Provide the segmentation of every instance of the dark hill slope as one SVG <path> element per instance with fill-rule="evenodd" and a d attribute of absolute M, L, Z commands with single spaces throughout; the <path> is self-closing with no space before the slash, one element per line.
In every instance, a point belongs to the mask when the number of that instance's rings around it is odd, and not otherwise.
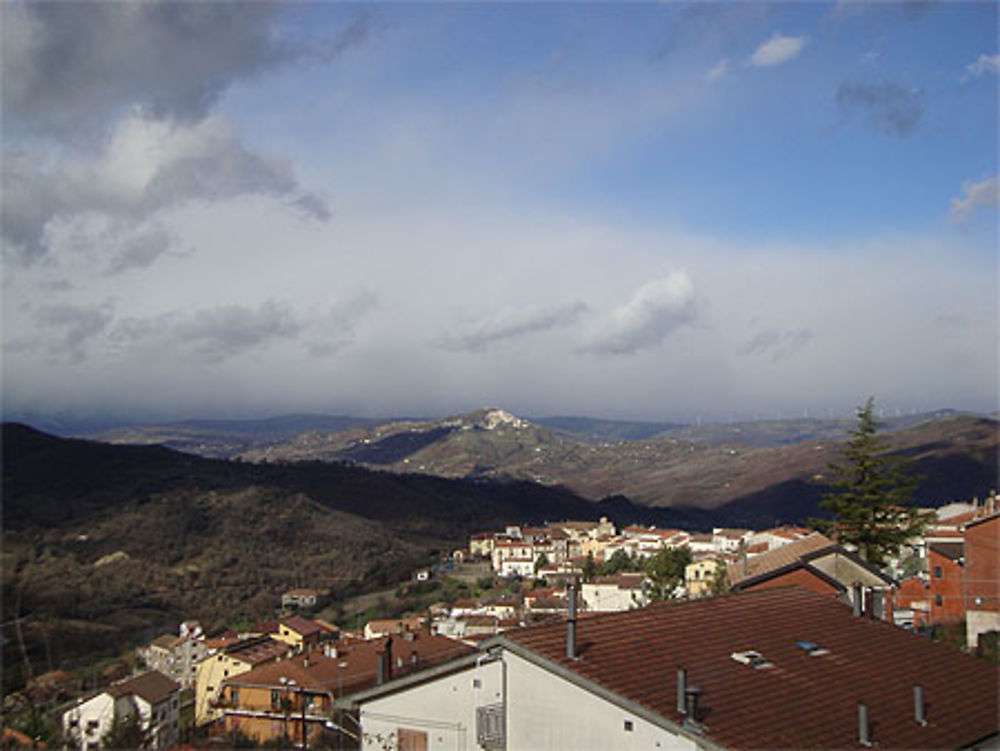
<path fill-rule="evenodd" d="M 541 486 L 522 481 L 453 480 L 428 476 L 385 473 L 354 466 L 316 462 L 280 464 L 254 464 L 208 459 L 153 446 L 120 446 L 75 439 L 59 439 L 19 424 L 3 424 L 3 528 L 49 527 L 84 519 L 99 512 L 140 504 L 153 495 L 171 492 L 203 492 L 256 486 L 303 494 L 326 507 L 382 522 L 402 536 L 417 534 L 457 540 L 469 532 L 514 520 L 528 522 L 562 518 L 595 518 L 601 514 L 600 507 L 562 488 Z"/>
<path fill-rule="evenodd" d="M 4 686 L 18 685 L 23 655 L 11 625 L 14 614 L 20 615 L 26 650 L 36 670 L 69 667 L 173 628 L 184 618 L 197 618 L 210 628 L 236 616 L 263 618 L 272 616 L 282 590 L 306 585 L 333 590 L 336 596 L 379 588 L 406 578 L 416 566 L 425 564 L 431 549 L 464 545 L 468 534 L 512 521 L 531 522 L 562 518 L 597 518 L 605 508 L 565 490 L 519 482 L 477 481 L 382 473 L 358 467 L 321 463 L 255 465 L 202 458 L 158 447 L 120 446 L 55 438 L 19 424 L 3 424 L 2 567 Z M 620 498 L 610 506 L 627 521 L 644 520 L 643 512 Z"/>

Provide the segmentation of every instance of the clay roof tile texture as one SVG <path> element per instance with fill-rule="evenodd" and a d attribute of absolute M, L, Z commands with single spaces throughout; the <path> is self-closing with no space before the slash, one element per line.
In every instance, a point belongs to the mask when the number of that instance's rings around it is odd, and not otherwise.
<path fill-rule="evenodd" d="M 751 578 L 777 570 L 799 561 L 803 555 L 837 545 L 834 541 L 817 532 L 755 557 L 747 559 L 745 567 L 742 562 L 729 566 L 729 576 L 731 584 L 736 584 L 745 579 Z"/>
<path fill-rule="evenodd" d="M 180 689 L 181 685 L 159 672 L 154 670 L 139 675 L 111 687 L 108 692 L 113 696 L 124 696 L 130 694 L 134 694 L 142 698 L 150 704 L 155 705 L 164 701 Z"/>
<path fill-rule="evenodd" d="M 998 733 L 999 668 L 884 622 L 854 617 L 850 608 L 826 596 L 793 587 L 757 591 L 683 603 L 664 603 L 637 610 L 579 619 L 577 626 L 578 660 L 566 658 L 564 621 L 506 633 L 506 639 L 678 724 L 685 719 L 676 712 L 676 677 L 678 668 L 686 669 L 688 684 L 702 690 L 698 718 L 706 737 L 726 747 L 740 749 L 858 748 L 858 702 L 867 704 L 874 743 L 881 748 L 952 748 L 966 745 Z M 732 652 L 759 651 L 773 666 L 757 670 L 732 658 Z M 914 719 L 913 686 L 924 687 L 928 724 L 922 727 Z M 796 642 L 812 642 L 829 652 L 812 656 Z"/>

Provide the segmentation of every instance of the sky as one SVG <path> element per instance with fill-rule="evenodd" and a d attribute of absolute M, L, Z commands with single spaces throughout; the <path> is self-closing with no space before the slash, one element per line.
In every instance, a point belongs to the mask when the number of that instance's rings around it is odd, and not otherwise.
<path fill-rule="evenodd" d="M 870 394 L 887 414 L 949 408 L 988 412 L 998 409 L 998 7 L 994 2 L 602 4 L 62 3 L 6 1 L 0 4 L 2 127 L 2 407 L 4 415 L 39 414 L 147 420 L 313 413 L 441 416 L 493 405 L 525 416 L 573 415 L 652 420 L 721 420 L 851 414 Z"/>

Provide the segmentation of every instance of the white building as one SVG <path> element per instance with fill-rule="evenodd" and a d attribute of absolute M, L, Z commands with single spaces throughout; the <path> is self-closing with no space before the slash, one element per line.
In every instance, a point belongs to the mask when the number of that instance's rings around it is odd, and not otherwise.
<path fill-rule="evenodd" d="M 502 560 L 498 573 L 501 577 L 512 577 L 519 576 L 525 578 L 533 577 L 535 572 L 535 566 L 537 559 L 527 555 L 527 557 L 507 557 Z"/>
<path fill-rule="evenodd" d="M 197 621 L 186 621 L 180 625 L 179 636 L 164 634 L 136 651 L 146 668 L 157 671 L 179 682 L 182 688 L 193 688 L 195 683 L 197 664 L 209 654 L 202 628 Z"/>
<path fill-rule="evenodd" d="M 138 714 L 140 728 L 148 735 L 150 748 L 169 748 L 179 741 L 179 684 L 161 673 L 150 671 L 112 686 L 102 692 L 80 701 L 63 713 L 62 722 L 64 735 L 72 747 L 84 751 L 103 747 L 103 739 L 111 729 L 116 719 L 122 721 L 133 715 Z"/>
<path fill-rule="evenodd" d="M 753 530 L 738 528 L 714 528 L 712 535 L 713 546 L 716 552 L 721 553 L 733 553 L 738 551 L 741 545 L 747 545 L 753 534 Z"/>
<path fill-rule="evenodd" d="M 643 607 L 649 603 L 648 593 L 651 582 L 643 573 L 621 573 L 613 576 L 599 577 L 582 585 L 582 598 L 585 610 L 597 612 L 611 612 Z"/>

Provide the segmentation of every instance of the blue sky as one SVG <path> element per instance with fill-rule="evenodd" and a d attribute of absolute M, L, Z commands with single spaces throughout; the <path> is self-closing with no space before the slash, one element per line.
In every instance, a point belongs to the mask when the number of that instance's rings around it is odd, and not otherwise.
<path fill-rule="evenodd" d="M 466 4 L 165 4 L 3 4 L 3 404 L 5 413 L 52 412 L 144 418 L 259 415 L 298 411 L 434 415 L 494 404 L 518 413 L 680 419 L 847 413 L 872 393 L 888 410 L 997 409 L 998 9 L 994 3 Z"/>

